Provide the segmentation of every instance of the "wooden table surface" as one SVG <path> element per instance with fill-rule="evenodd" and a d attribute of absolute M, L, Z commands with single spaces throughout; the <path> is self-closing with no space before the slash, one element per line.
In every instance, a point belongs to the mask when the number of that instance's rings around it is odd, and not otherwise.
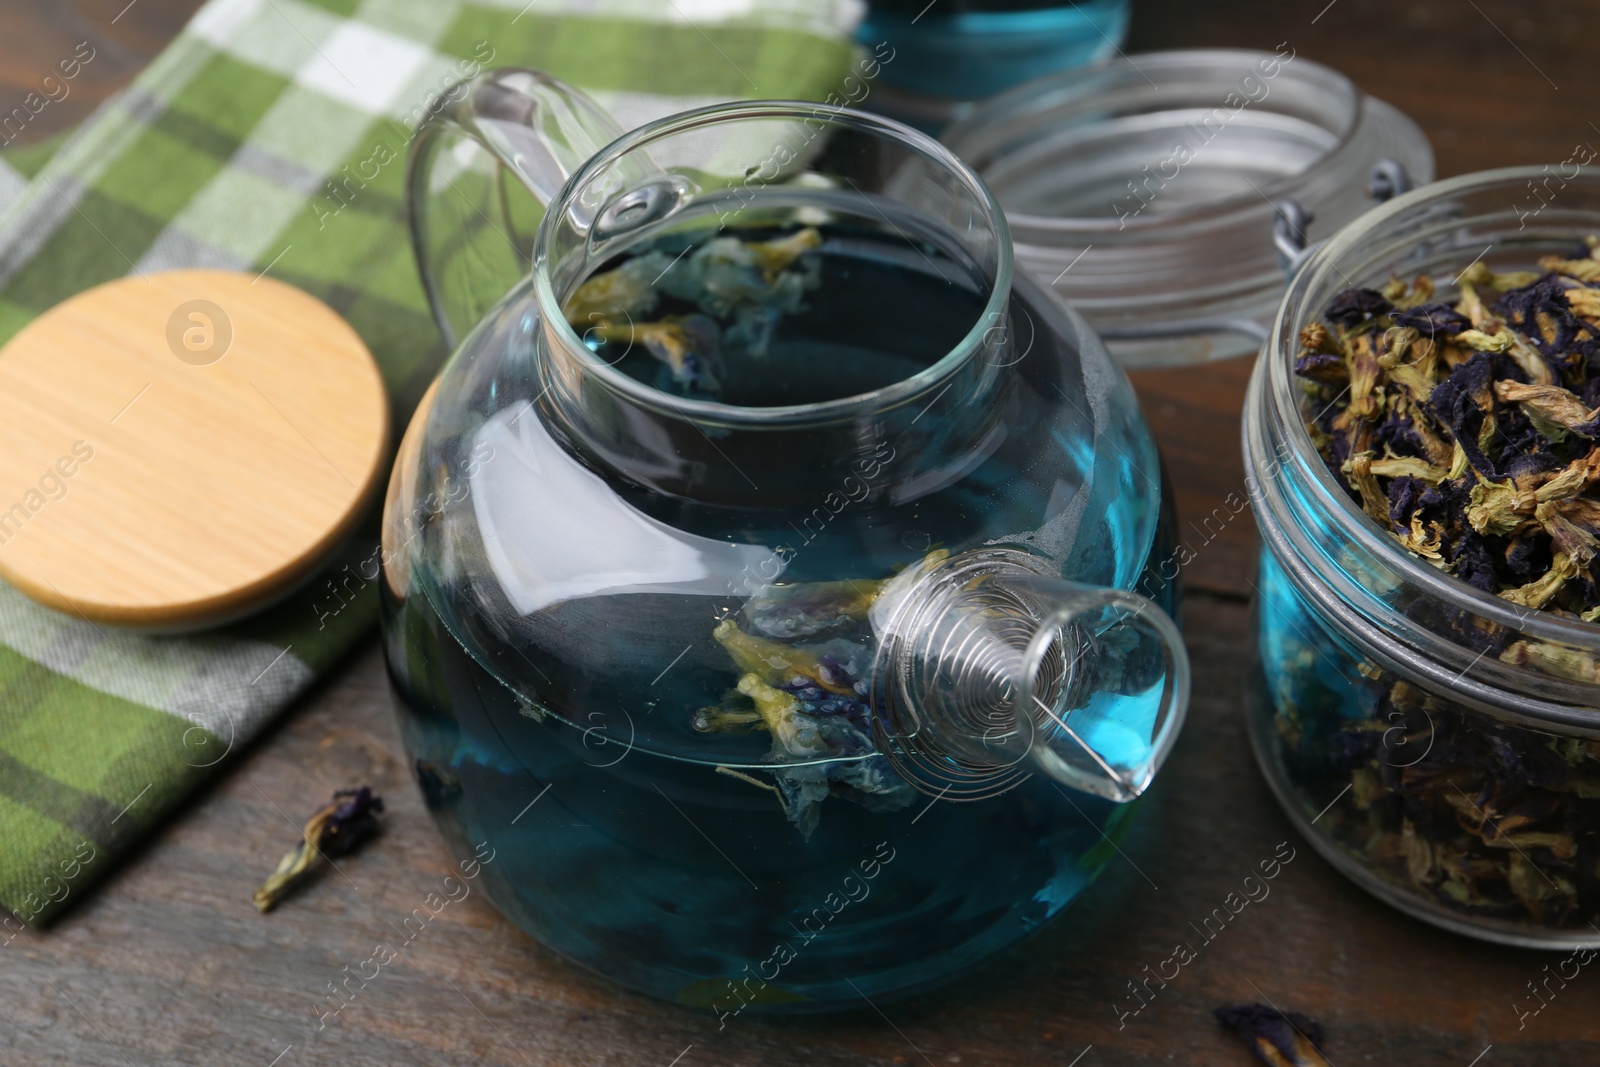
<path fill-rule="evenodd" d="M 1513 1006 L 1553 956 L 1493 947 L 1424 927 L 1366 896 L 1312 854 L 1279 813 L 1248 754 L 1240 701 L 1256 531 L 1246 512 L 1208 543 L 1194 522 L 1243 489 L 1237 429 L 1247 363 L 1238 360 L 1206 368 L 1135 375 L 1148 417 L 1163 445 L 1196 557 L 1188 572 L 1187 632 L 1197 676 L 1188 727 L 1118 859 L 1061 923 L 953 989 L 893 1005 L 822 1019 L 730 1024 L 634 995 L 565 963 L 518 932 L 477 895 L 449 909 L 333 1023 L 319 1031 L 314 1007 L 335 980 L 434 888 L 452 863 L 403 767 L 376 643 L 371 643 L 55 927 L 0 948 L 0 1064 L 127 1067 L 158 1065 L 398 1067 L 427 1064 L 815 1067 L 834 1064 L 1049 1064 L 1106 1067 L 1158 1061 L 1225 1066 L 1253 1062 L 1209 1014 L 1218 1004 L 1263 1000 L 1321 1021 L 1332 1062 L 1446 1067 L 1593 1064 L 1600 1055 L 1600 978 L 1579 979 L 1520 1030 Z M 1559 163 L 1580 142 L 1600 144 L 1595 43 L 1600 11 L 1595 0 L 1326 0 L 1300 2 L 1137 0 L 1131 51 L 1207 45 L 1272 49 L 1285 40 L 1301 55 L 1332 65 L 1419 120 L 1435 143 L 1441 176 L 1514 163 Z M 135 74 L 180 27 L 197 0 L 76 1 L 0 0 L 0 111 L 25 95 L 55 56 L 87 38 L 103 56 L 29 132 L 59 131 Z M 368 781 L 389 803 L 385 836 L 267 918 L 250 907 L 249 894 L 293 837 L 276 805 L 298 816 L 334 786 Z M 1119 1028 L 1116 1006 L 1146 965 L 1153 966 L 1283 841 L 1298 851 L 1265 900 L 1250 907 L 1140 1014 Z"/>

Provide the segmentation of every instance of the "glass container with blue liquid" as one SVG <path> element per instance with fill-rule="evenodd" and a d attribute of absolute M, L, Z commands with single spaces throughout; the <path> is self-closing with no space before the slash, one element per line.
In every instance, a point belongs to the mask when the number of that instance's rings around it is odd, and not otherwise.
<path fill-rule="evenodd" d="M 873 104 L 935 129 L 971 103 L 999 94 L 1030 80 L 1070 69 L 1091 66 L 1117 55 L 1129 31 L 1131 0 L 1084 0 L 1074 3 L 1049 0 L 872 0 L 856 38 L 882 58 L 881 47 L 891 49 L 881 75 L 889 97 Z"/>
<path fill-rule="evenodd" d="M 1079 317 L 1013 268 L 1006 221 L 980 180 L 934 141 L 892 122 L 844 109 L 780 102 L 726 105 L 671 117 L 626 135 L 582 94 L 533 71 L 492 71 L 462 86 L 415 146 L 411 193 L 416 250 L 440 325 L 457 348 L 412 423 L 398 457 L 385 510 L 384 641 L 407 747 L 430 807 L 455 848 L 493 847 L 482 873 L 492 901 L 515 923 L 564 956 L 640 991 L 719 1013 L 818 1011 L 912 993 L 949 980 L 1043 926 L 1091 883 L 1176 738 L 1188 696 L 1188 668 L 1166 583 L 1152 602 L 1130 591 L 1162 563 L 1172 534 L 1157 456 L 1127 381 Z"/>

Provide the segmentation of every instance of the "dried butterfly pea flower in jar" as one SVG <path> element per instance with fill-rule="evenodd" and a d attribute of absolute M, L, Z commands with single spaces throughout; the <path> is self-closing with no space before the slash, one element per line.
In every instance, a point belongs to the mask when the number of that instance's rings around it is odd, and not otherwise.
<path fill-rule="evenodd" d="M 1600 944 L 1600 591 L 1594 569 L 1600 523 L 1600 263 L 1585 236 L 1600 232 L 1600 177 L 1582 173 L 1537 220 L 1517 216 L 1518 197 L 1535 172 L 1514 169 L 1453 178 L 1398 199 L 1346 228 L 1310 261 L 1290 288 L 1252 385 L 1244 437 L 1252 494 L 1265 544 L 1258 587 L 1258 663 L 1250 689 L 1251 734 L 1261 765 L 1292 818 L 1333 864 L 1384 900 L 1436 924 L 1490 939 L 1526 945 Z"/>

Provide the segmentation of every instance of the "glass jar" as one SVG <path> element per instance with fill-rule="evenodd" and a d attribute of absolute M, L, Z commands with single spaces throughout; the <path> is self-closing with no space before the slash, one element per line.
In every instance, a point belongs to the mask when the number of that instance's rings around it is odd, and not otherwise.
<path fill-rule="evenodd" d="M 1292 198 L 1306 212 L 1293 226 L 1298 243 L 1332 234 L 1370 208 L 1369 192 L 1381 197 L 1433 179 L 1433 155 L 1423 132 L 1396 108 L 1363 93 L 1339 72 L 1303 59 L 1285 44 L 1276 53 L 1233 50 L 1191 50 L 1144 54 L 1040 78 L 980 104 L 940 137 L 992 187 L 1012 227 L 1018 263 L 1082 313 L 1125 367 L 1172 365 L 1254 353 L 1283 295 L 1283 261 L 1271 239 L 1278 202 Z"/>
<path fill-rule="evenodd" d="M 960 975 L 1060 915 L 1115 854 L 1114 841 L 1175 740 L 1187 697 L 1187 662 L 1170 611 L 1172 522 L 1154 446 L 1127 381 L 1079 318 L 1013 269 L 1004 218 L 979 180 L 931 138 L 861 112 L 775 101 L 725 105 L 671 117 L 625 135 L 591 100 L 535 71 L 490 71 L 455 92 L 412 154 L 411 203 L 419 262 L 442 329 L 461 340 L 402 441 L 384 514 L 384 645 L 408 752 L 432 812 L 458 851 L 484 850 L 483 883 L 495 906 L 548 947 L 633 989 L 726 1014 L 814 1011 L 912 993 Z M 635 298 L 667 279 L 679 310 L 657 322 L 669 297 Z M 633 312 L 590 310 L 626 298 Z"/>
<path fill-rule="evenodd" d="M 892 49 L 893 61 L 884 63 L 873 108 L 927 129 L 940 128 L 975 101 L 1000 93 L 1033 78 L 1099 62 L 1113 56 L 1127 37 L 1131 5 L 1129 0 L 1090 0 L 1069 5 L 1056 0 L 945 0 L 933 5 L 926 0 L 871 0 L 856 38 L 869 49 L 884 45 Z"/>
<path fill-rule="evenodd" d="M 1259 762 L 1292 821 L 1333 865 L 1380 898 L 1428 922 L 1485 939 L 1533 947 L 1596 946 L 1600 940 L 1600 625 L 1525 607 L 1480 591 L 1405 550 L 1358 507 L 1325 466 L 1306 427 L 1309 400 L 1294 373 L 1299 333 L 1343 289 L 1430 274 L 1442 302 L 1455 302 L 1457 277 L 1474 261 L 1498 271 L 1527 270 L 1544 254 L 1569 255 L 1584 235 L 1600 233 L 1600 175 L 1573 167 L 1571 177 L 1531 168 L 1490 171 L 1441 181 L 1388 203 L 1346 227 L 1317 252 L 1292 282 L 1251 382 L 1245 410 L 1244 447 L 1252 501 L 1262 537 L 1257 609 L 1258 649 L 1247 700 L 1251 737 Z"/>

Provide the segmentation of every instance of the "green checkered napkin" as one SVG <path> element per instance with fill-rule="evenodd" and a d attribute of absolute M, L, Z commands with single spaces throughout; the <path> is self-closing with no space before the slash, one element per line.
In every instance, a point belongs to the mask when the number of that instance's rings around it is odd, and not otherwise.
<path fill-rule="evenodd" d="M 125 273 L 187 267 L 264 271 L 313 293 L 342 314 L 366 340 L 383 370 L 400 428 L 444 355 L 420 288 L 405 229 L 402 162 L 412 120 L 471 61 L 542 68 L 588 89 L 627 126 L 721 99 L 744 97 L 822 98 L 841 83 L 852 57 L 847 36 L 860 5 L 849 0 L 212 0 L 143 75 L 54 151 L 29 148 L 0 162 L 0 343 L 58 301 Z M 0 905 L 25 921 L 42 923 L 82 896 L 89 883 L 346 652 L 375 620 L 374 587 L 332 595 L 326 579 L 263 616 L 201 636 L 154 637 L 110 630 L 39 606 L 0 583 Z M 373 158 L 381 144 L 397 157 L 331 217 L 326 181 Z M 333 567 L 336 572 L 371 554 L 370 542 Z"/>

